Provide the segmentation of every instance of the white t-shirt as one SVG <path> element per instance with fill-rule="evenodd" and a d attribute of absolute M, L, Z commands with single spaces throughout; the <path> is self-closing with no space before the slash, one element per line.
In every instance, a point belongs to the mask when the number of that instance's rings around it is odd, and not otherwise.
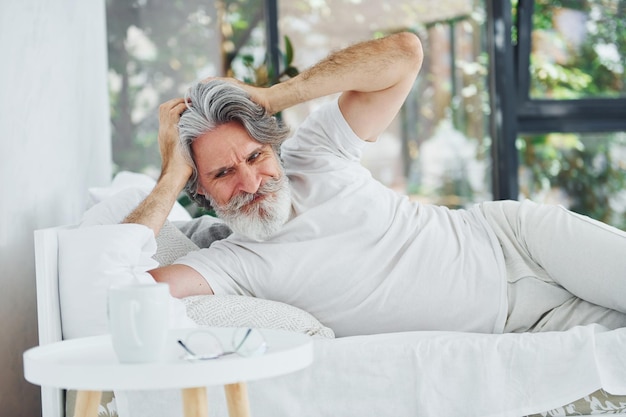
<path fill-rule="evenodd" d="M 339 336 L 418 330 L 445 330 L 498 333 L 503 330 L 507 308 L 504 260 L 498 243 L 478 209 L 456 210 L 413 202 L 377 182 L 359 162 L 362 148 L 369 145 L 356 136 L 343 117 L 335 100 L 312 114 L 283 146 L 282 156 L 291 187 L 295 215 L 280 232 L 266 242 L 256 242 L 235 234 L 205 249 L 189 254 L 177 262 L 192 267 L 204 276 L 216 294 L 242 294 L 288 303 L 311 313 Z"/>

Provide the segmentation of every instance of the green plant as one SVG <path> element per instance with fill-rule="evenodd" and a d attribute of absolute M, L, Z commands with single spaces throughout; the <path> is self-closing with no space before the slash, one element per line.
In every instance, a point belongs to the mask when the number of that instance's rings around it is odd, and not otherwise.
<path fill-rule="evenodd" d="M 262 64 L 256 64 L 253 54 L 245 54 L 241 56 L 242 62 L 246 70 L 244 74 L 236 74 L 234 70 L 230 68 L 227 73 L 228 76 L 239 78 L 245 83 L 261 87 L 268 87 L 272 85 L 274 78 L 280 82 L 298 75 L 300 71 L 293 65 L 294 51 L 290 38 L 284 35 L 285 52 L 280 51 L 284 68 L 275 70 L 267 62 L 267 58 Z"/>
<path fill-rule="evenodd" d="M 626 230 L 626 220 L 623 212 L 616 211 L 611 204 L 611 199 L 626 188 L 626 163 L 615 159 L 610 146 L 626 146 L 626 140 L 618 134 L 584 140 L 578 134 L 546 134 L 522 137 L 518 143 L 521 159 L 529 171 L 531 179 L 526 193 L 533 195 L 554 188 L 562 190 L 568 197 L 570 209 L 577 212 L 613 225 Z"/>

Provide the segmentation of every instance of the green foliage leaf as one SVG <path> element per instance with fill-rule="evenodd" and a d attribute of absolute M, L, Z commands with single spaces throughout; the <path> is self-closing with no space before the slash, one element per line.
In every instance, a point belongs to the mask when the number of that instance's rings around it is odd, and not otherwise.
<path fill-rule="evenodd" d="M 248 54 L 244 55 L 241 56 L 241 57 L 243 64 L 249 67 L 252 67 L 254 64 L 254 58 L 252 55 Z"/>
<path fill-rule="evenodd" d="M 284 70 L 284 74 L 290 77 L 294 77 L 298 75 L 299 74 L 299 70 L 296 68 L 292 66 L 289 67 Z"/>
<path fill-rule="evenodd" d="M 294 52 L 292 44 L 289 37 L 285 35 L 284 38 L 285 45 L 284 64 L 286 68 L 292 67 L 291 66 L 292 61 L 293 63 L 294 53 Z"/>

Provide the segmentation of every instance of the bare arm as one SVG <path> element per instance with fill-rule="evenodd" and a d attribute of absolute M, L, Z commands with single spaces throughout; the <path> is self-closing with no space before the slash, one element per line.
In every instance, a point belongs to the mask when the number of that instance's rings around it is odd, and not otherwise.
<path fill-rule="evenodd" d="M 159 130 L 158 137 L 162 163 L 162 171 L 156 185 L 152 191 L 140 205 L 124 219 L 123 223 L 135 223 L 142 224 L 151 228 L 156 236 L 159 232 L 178 197 L 192 173 L 192 169 L 181 154 L 178 131 L 178 123 L 181 114 L 186 108 L 184 100 L 180 98 L 171 100 L 161 105 L 159 109 Z"/>
<path fill-rule="evenodd" d="M 253 99 L 261 104 L 273 113 L 312 99 L 336 93 L 342 93 L 339 102 L 341 111 L 354 132 L 364 140 L 371 141 L 375 140 L 393 120 L 411 89 L 422 64 L 423 54 L 419 39 L 411 33 L 400 33 L 380 39 L 360 43 L 336 52 L 296 77 L 267 89 L 247 88 Z"/>
<path fill-rule="evenodd" d="M 135 223 L 142 224 L 151 228 L 157 237 L 179 194 L 183 189 L 191 174 L 192 170 L 185 160 L 180 151 L 180 146 L 178 130 L 178 123 L 181 113 L 187 108 L 183 99 L 173 99 L 161 105 L 159 109 L 159 144 L 162 160 L 162 172 L 153 190 L 139 206 L 125 218 L 124 223 Z M 192 295 L 205 294 L 213 294 L 211 287 L 203 277 L 196 271 L 188 266 L 175 264 L 148 271 L 157 282 L 165 282 L 169 284 L 171 295 L 180 298 Z"/>
<path fill-rule="evenodd" d="M 174 297 L 181 298 L 194 295 L 213 295 L 212 289 L 203 276 L 191 267 L 180 264 L 174 264 L 148 271 L 156 281 L 168 283 L 170 288 L 170 292 Z"/>

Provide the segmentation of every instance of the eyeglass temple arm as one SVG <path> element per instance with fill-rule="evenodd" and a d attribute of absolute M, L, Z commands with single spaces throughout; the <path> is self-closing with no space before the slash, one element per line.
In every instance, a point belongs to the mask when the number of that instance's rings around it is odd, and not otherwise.
<path fill-rule="evenodd" d="M 193 352 L 186 346 L 182 340 L 177 340 L 178 344 L 183 347 L 186 352 L 193 356 L 195 356 L 197 355 Z"/>
<path fill-rule="evenodd" d="M 237 346 L 234 348 L 234 352 L 238 352 L 249 336 L 252 330 L 251 328 L 248 328 L 244 336 Z"/>

